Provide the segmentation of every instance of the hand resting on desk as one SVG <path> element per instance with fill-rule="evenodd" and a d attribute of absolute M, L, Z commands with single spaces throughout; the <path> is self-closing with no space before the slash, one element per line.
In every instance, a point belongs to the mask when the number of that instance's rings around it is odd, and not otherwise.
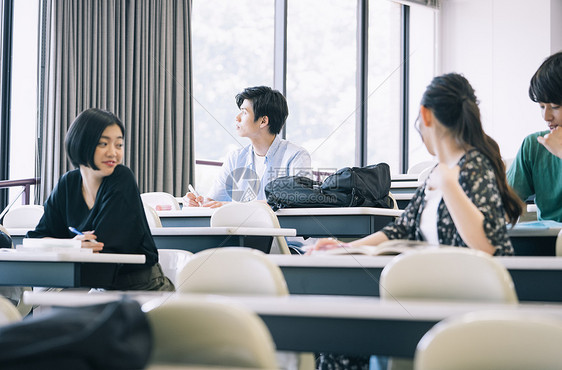
<path fill-rule="evenodd" d="M 349 243 L 342 242 L 334 238 L 320 238 L 314 246 L 305 247 L 306 251 L 305 255 L 311 255 L 315 252 L 322 251 L 326 251 L 331 249 L 342 248 L 349 248 L 353 246 Z"/>
<path fill-rule="evenodd" d="M 76 235 L 73 239 L 82 241 L 81 242 L 81 248 L 87 248 L 92 249 L 92 252 L 96 253 L 101 251 L 103 249 L 104 243 L 100 242 L 96 240 L 97 236 L 92 232 L 94 231 L 86 231 L 81 235 Z"/>

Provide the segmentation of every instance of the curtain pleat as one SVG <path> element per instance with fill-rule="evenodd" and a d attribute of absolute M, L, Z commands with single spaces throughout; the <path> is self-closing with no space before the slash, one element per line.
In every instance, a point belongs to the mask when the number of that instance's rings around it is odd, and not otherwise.
<path fill-rule="evenodd" d="M 62 174 L 71 168 L 64 150 L 64 139 L 66 132 L 76 115 L 85 109 L 95 107 L 111 111 L 121 118 L 126 128 L 124 163 L 136 174 L 140 192 L 163 191 L 178 195 L 184 194 L 193 174 L 193 126 L 192 121 L 190 41 L 189 37 L 191 0 L 44 0 L 43 9 L 45 22 L 42 26 L 42 93 L 40 97 L 41 165 L 38 171 L 41 178 L 40 202 L 44 201 Z"/>

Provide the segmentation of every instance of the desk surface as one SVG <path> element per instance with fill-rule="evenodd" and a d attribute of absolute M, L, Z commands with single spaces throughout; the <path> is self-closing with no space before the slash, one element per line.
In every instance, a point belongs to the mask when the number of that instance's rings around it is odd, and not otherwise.
<path fill-rule="evenodd" d="M 120 264 L 125 263 L 132 263 L 141 264 L 145 262 L 145 255 L 134 255 L 99 253 L 50 253 L 46 252 L 41 253 L 13 251 L 15 252 L 0 252 L 0 285 L 7 286 L 33 286 L 66 288 L 81 287 L 106 287 L 111 285 Z"/>
<path fill-rule="evenodd" d="M 402 214 L 403 210 L 365 207 L 335 207 L 333 208 L 301 208 L 281 209 L 276 212 L 281 228 L 295 228 L 297 236 L 308 237 L 322 237 L 333 236 L 343 238 L 358 238 L 378 231 L 396 217 Z M 214 210 L 203 207 L 187 207 L 179 211 L 162 211 L 158 212 L 163 225 L 167 228 L 180 226 L 193 227 L 209 226 L 211 217 Z"/>
<path fill-rule="evenodd" d="M 248 227 L 164 227 L 160 228 L 151 228 L 151 234 L 154 236 L 161 236 L 165 235 L 172 236 L 186 236 L 227 235 L 270 236 L 296 236 L 296 229 L 280 228 L 270 228 Z"/>
<path fill-rule="evenodd" d="M 54 262 L 58 261 L 63 262 L 103 263 L 115 263 L 138 264 L 144 264 L 147 256 L 138 254 L 122 254 L 100 253 L 72 252 L 42 252 L 20 251 L 13 249 L 0 249 L 0 261 L 15 261 L 38 262 Z"/>
<path fill-rule="evenodd" d="M 240 246 L 254 248 L 269 254 L 271 249 L 273 238 L 279 236 L 283 237 L 296 235 L 296 229 L 280 228 L 233 227 L 164 227 L 160 228 L 151 228 L 151 232 L 155 243 L 158 249 L 180 249 L 195 253 L 206 249 L 230 246 Z"/>
<path fill-rule="evenodd" d="M 280 209 L 275 212 L 278 217 L 285 216 L 312 216 L 335 215 L 370 215 L 393 216 L 398 216 L 402 214 L 402 210 L 387 209 L 383 208 L 363 207 L 328 207 L 324 208 L 290 208 Z M 215 210 L 207 207 L 185 207 L 181 210 L 169 211 L 157 211 L 157 214 L 161 217 L 211 217 Z"/>
<path fill-rule="evenodd" d="M 318 352 L 333 352 L 368 355 L 372 354 L 413 357 L 416 345 L 421 338 L 434 324 L 448 317 L 475 311 L 490 310 L 513 310 L 562 317 L 562 305 L 528 304 L 498 304 L 463 302 L 421 301 L 384 301 L 377 298 L 361 297 L 303 296 L 267 297 L 229 297 L 214 295 L 187 295 L 164 293 L 158 298 L 156 294 L 132 293 L 128 297 L 139 300 L 144 310 L 148 310 L 170 299 L 205 299 L 242 305 L 257 313 L 267 325 L 279 350 Z M 56 305 L 73 306 L 107 302 L 112 299 L 122 299 L 123 293 L 46 292 L 24 292 L 24 300 L 25 304 Z"/>
<path fill-rule="evenodd" d="M 379 280 L 382 269 L 394 256 L 379 256 L 375 257 L 358 255 L 348 256 L 304 256 L 270 255 L 268 257 L 280 266 L 288 285 L 291 294 L 315 294 L 369 296 L 379 296 Z M 562 302 L 562 258 L 552 257 L 494 257 L 507 268 L 511 275 L 520 301 L 537 301 Z"/>

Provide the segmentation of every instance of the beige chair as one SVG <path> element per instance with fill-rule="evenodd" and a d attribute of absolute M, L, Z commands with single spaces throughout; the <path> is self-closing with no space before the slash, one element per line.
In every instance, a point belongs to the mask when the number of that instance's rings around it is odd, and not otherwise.
<path fill-rule="evenodd" d="M 517 297 L 511 276 L 505 267 L 487 253 L 467 248 L 455 247 L 440 248 L 409 252 L 396 257 L 384 267 L 380 279 L 380 293 L 381 299 L 430 299 L 480 301 L 510 303 L 517 303 Z"/>
<path fill-rule="evenodd" d="M 494 369 L 518 370 L 529 369 L 560 369 L 562 365 L 562 352 L 559 347 L 562 342 L 562 318 L 527 312 L 505 311 L 479 311 L 445 320 L 437 324 L 425 334 L 418 344 L 415 355 L 414 366 L 415 370 L 436 370 L 440 369 L 453 370 Z"/>
<path fill-rule="evenodd" d="M 159 262 L 161 266 L 165 276 L 169 278 L 175 286 L 177 285 L 178 277 L 182 270 L 184 269 L 192 255 L 192 253 L 188 251 L 176 249 L 158 249 L 159 258 Z"/>
<path fill-rule="evenodd" d="M 384 267 L 380 277 L 379 290 L 381 299 L 391 300 L 424 300 L 465 301 L 511 303 L 516 304 L 518 300 L 511 276 L 506 268 L 485 252 L 461 247 L 442 247 L 440 248 L 409 252 L 396 256 Z M 390 358 L 388 369 L 411 369 L 414 363 L 409 359 L 399 358 Z"/>
<path fill-rule="evenodd" d="M 388 194 L 391 199 L 393 203 L 393 209 L 397 210 L 399 209 L 397 203 L 397 202 L 393 194 L 389 191 L 389 193 Z"/>
<path fill-rule="evenodd" d="M 258 201 L 251 202 L 232 202 L 216 209 L 211 217 L 211 226 L 216 227 L 252 227 L 275 228 L 281 228 L 276 215 L 266 203 Z M 274 238 L 270 254 L 290 254 L 290 250 L 284 237 L 280 236 Z"/>
<path fill-rule="evenodd" d="M 22 315 L 18 310 L 6 297 L 0 296 L 0 326 L 8 324 L 14 322 L 22 320 Z"/>
<path fill-rule="evenodd" d="M 265 253 L 255 249 L 239 247 L 225 247 L 221 248 L 209 249 L 194 254 L 182 271 L 175 289 L 181 293 L 202 293 L 228 295 L 251 295 L 284 296 L 289 294 L 285 278 L 279 266 L 272 262 Z M 277 356 L 280 363 L 290 368 L 289 364 L 298 369 L 313 369 L 315 360 L 311 353 L 303 353 L 298 356 L 290 352 L 278 351 Z"/>
<path fill-rule="evenodd" d="M 423 171 L 434 166 L 437 162 L 433 160 L 429 160 L 431 161 L 423 161 L 415 164 L 410 167 L 407 172 L 409 174 L 419 174 Z"/>
<path fill-rule="evenodd" d="M 210 248 L 193 254 L 178 276 L 177 292 L 186 293 L 200 293 L 242 295 L 260 295 L 273 296 L 288 295 L 288 289 L 281 269 L 261 251 L 249 248 L 237 247 Z"/>
<path fill-rule="evenodd" d="M 177 199 L 171 194 L 164 192 L 149 192 L 145 193 L 141 193 L 141 197 L 143 204 L 150 206 L 156 210 L 160 210 L 160 208 L 170 210 L 180 210 L 181 207 Z"/>
<path fill-rule="evenodd" d="M 147 222 L 150 228 L 158 228 L 162 227 L 161 219 L 153 207 L 149 205 L 145 204 L 144 205 L 144 209 Z"/>
<path fill-rule="evenodd" d="M 3 222 L 3 226 L 6 228 L 23 228 L 34 229 L 43 215 L 44 209 L 42 205 L 23 205 L 16 207 L 12 208 L 8 211 L 4 217 Z"/>
<path fill-rule="evenodd" d="M 234 368 L 276 369 L 275 347 L 271 335 L 262 320 L 254 313 L 232 302 L 211 301 L 192 297 L 186 298 L 169 299 L 161 305 L 147 312 L 147 316 L 152 329 L 154 344 L 149 368 L 154 368 L 159 364 L 175 364 L 217 366 L 228 366 Z"/>
<path fill-rule="evenodd" d="M 561 257 L 562 255 L 562 229 L 561 229 L 558 234 L 557 236 L 555 248 L 556 254 L 556 256 Z"/>

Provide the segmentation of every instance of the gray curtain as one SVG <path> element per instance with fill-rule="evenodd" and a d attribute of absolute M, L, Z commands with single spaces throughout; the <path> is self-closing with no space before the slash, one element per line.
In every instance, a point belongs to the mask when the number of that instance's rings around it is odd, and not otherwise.
<path fill-rule="evenodd" d="M 72 168 L 64 152 L 64 139 L 66 132 L 76 115 L 85 109 L 95 107 L 111 111 L 121 118 L 126 128 L 124 164 L 134 172 L 141 192 L 164 191 L 179 196 L 185 192 L 194 172 L 191 84 L 190 33 L 191 0 L 43 0 L 42 8 L 41 63 L 39 108 L 40 136 L 39 141 L 40 167 L 37 171 L 41 179 L 39 202 L 44 201 L 62 174 Z"/>

